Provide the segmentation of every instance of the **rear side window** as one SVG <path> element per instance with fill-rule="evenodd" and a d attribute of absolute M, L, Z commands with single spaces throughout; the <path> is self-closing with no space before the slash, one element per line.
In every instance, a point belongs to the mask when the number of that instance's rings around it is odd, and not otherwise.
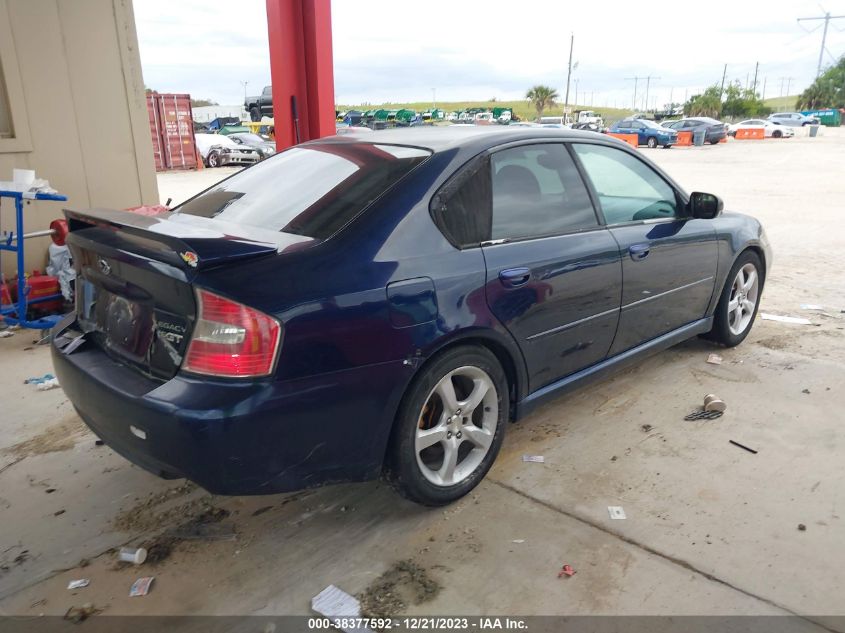
<path fill-rule="evenodd" d="M 239 173 L 182 204 L 173 211 L 321 239 L 330 237 L 406 174 L 430 155 L 429 151 L 411 147 L 362 143 L 328 143 L 290 149 Z"/>
<path fill-rule="evenodd" d="M 539 144 L 506 149 L 493 154 L 491 160 L 492 182 L 492 239 L 517 239 L 558 234 L 598 226 L 597 219 L 587 190 L 568 151 L 562 144 Z"/>
<path fill-rule="evenodd" d="M 461 247 L 473 246 L 489 239 L 491 228 L 491 195 L 489 161 L 488 156 L 479 156 L 454 175 L 432 199 L 431 208 L 433 219 L 452 244 Z"/>

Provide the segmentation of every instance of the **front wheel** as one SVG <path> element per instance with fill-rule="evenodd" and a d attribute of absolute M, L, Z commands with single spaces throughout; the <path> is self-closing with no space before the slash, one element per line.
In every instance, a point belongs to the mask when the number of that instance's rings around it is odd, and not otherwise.
<path fill-rule="evenodd" d="M 207 159 L 207 163 L 208 167 L 213 168 L 219 167 L 221 163 L 220 157 L 218 151 L 211 151 L 208 155 Z"/>
<path fill-rule="evenodd" d="M 782 136 L 782 132 L 779 130 L 775 130 L 772 134 L 773 138 L 781 138 Z"/>
<path fill-rule="evenodd" d="M 657 138 L 655 137 L 649 137 L 647 141 L 647 146 L 650 148 L 656 148 L 658 144 Z"/>
<path fill-rule="evenodd" d="M 414 382 L 406 395 L 396 420 L 386 467 L 387 478 L 402 495 L 411 500 L 429 506 L 445 505 L 464 496 L 478 484 L 490 468 L 500 449 L 508 419 L 509 404 L 507 379 L 496 357 L 485 348 L 473 346 L 451 349 L 432 361 Z"/>
<path fill-rule="evenodd" d="M 765 278 L 765 274 L 759 256 L 751 251 L 745 251 L 735 262 L 730 272 L 715 312 L 713 328 L 709 334 L 709 338 L 728 347 L 736 346 L 744 340 L 750 331 L 757 312 Z"/>

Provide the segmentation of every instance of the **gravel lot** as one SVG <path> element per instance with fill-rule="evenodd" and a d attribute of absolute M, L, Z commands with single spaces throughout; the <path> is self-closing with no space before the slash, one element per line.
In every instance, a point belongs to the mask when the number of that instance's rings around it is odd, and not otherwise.
<path fill-rule="evenodd" d="M 711 191 L 724 197 L 727 208 L 756 215 L 764 222 L 775 252 L 760 311 L 809 318 L 813 325 L 791 325 L 758 319 L 747 342 L 733 350 L 717 350 L 699 339 L 682 344 L 606 381 L 559 400 L 511 428 L 495 468 L 471 496 L 445 509 L 425 509 L 401 500 L 381 483 L 335 486 L 293 495 L 211 499 L 200 489 L 154 478 L 95 442 L 59 390 L 38 392 L 22 380 L 51 370 L 48 349 L 31 345 L 35 334 L 25 331 L 0 341 L 0 385 L 4 394 L 0 447 L 0 614 L 61 614 L 88 601 L 109 614 L 308 614 L 310 598 L 331 583 L 357 595 L 374 586 L 393 588 L 409 614 L 756 614 L 845 615 L 845 479 L 841 405 L 845 392 L 845 277 L 842 273 L 845 129 L 823 129 L 820 138 L 733 142 L 704 148 L 642 149 L 689 190 Z M 149 541 L 165 528 L 198 516 L 226 539 L 170 540 L 159 550 L 164 560 L 138 568 L 115 568 L 114 546 Z M 178 201 L 233 170 L 159 175 L 160 196 Z M 715 421 L 685 422 L 682 418 L 712 391 L 728 402 L 727 414 Z M 129 599 L 131 582 L 145 574 L 157 577 L 150 595 Z M 628 519 L 611 521 L 606 507 L 623 505 Z M 67 591 L 68 581 L 89 578 L 88 588 Z M 578 573 L 559 580 L 556 572 L 566 562 Z M 522 463 L 522 454 L 545 455 L 545 463 Z M 755 456 L 728 443 L 732 439 L 759 450 Z M 721 366 L 705 363 L 711 351 L 723 355 Z M 821 304 L 821 312 L 802 309 L 801 304 Z"/>

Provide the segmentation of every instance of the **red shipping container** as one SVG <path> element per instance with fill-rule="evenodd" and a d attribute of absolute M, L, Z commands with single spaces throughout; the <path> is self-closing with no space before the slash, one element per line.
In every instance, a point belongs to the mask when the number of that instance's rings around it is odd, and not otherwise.
<path fill-rule="evenodd" d="M 173 169 L 197 169 L 197 152 L 194 134 L 190 94 L 163 94 L 152 92 L 147 94 L 147 103 L 154 154 L 156 170 L 161 171 Z"/>

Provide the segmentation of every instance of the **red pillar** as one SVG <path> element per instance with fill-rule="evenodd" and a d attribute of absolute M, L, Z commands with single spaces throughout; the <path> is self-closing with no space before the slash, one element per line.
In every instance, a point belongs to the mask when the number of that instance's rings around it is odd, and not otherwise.
<path fill-rule="evenodd" d="M 335 114 L 330 0 L 266 0 L 269 40 L 274 117 L 277 149 L 281 150 L 297 143 L 297 117 L 300 142 L 335 134 Z M 296 118 L 294 114 L 293 97 L 296 103 Z"/>

